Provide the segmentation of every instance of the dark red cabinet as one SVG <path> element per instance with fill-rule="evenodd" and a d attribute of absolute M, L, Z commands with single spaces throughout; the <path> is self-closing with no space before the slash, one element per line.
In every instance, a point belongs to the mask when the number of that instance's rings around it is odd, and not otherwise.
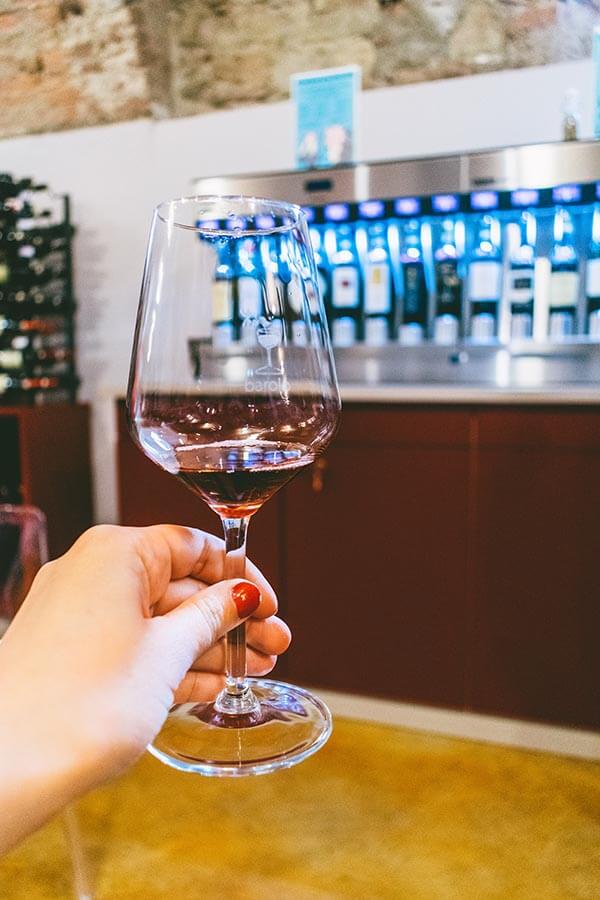
<path fill-rule="evenodd" d="M 466 622 L 466 555 L 468 456 L 468 416 L 463 413 L 440 413 L 446 424 L 436 432 L 437 411 L 413 411 L 404 419 L 366 407 L 347 412 L 337 440 L 327 455 L 322 490 L 314 491 L 312 471 L 299 476 L 285 492 L 285 561 L 288 620 L 295 638 L 289 654 L 290 677 L 301 682 L 356 692 L 459 707 L 463 698 Z"/>
<path fill-rule="evenodd" d="M 303 472 L 265 507 L 252 522 L 249 552 L 278 587 L 282 610 L 295 635 L 285 663 L 290 679 L 313 686 L 589 728 L 600 726 L 600 656 L 596 649 L 600 625 L 600 572 L 596 523 L 600 518 L 600 408 L 439 406 L 346 404 L 338 437 L 325 456 L 325 468 Z M 175 520 L 219 532 L 219 521 L 193 495 L 146 460 L 133 445 L 121 420 L 119 448 L 122 521 L 133 524 Z"/>
<path fill-rule="evenodd" d="M 55 557 L 65 552 L 73 542 L 93 522 L 91 483 L 89 435 L 89 408 L 83 404 L 0 407 L 0 483 L 12 483 L 22 502 L 39 507 L 47 516 L 50 557 Z"/>
<path fill-rule="evenodd" d="M 467 692 L 468 704 L 477 710 L 555 722 L 569 722 L 592 728 L 600 725 L 600 655 L 597 648 L 600 631 L 600 597 L 598 535 L 600 508 L 600 413 L 583 410 L 577 413 L 559 409 L 482 412 L 478 417 L 476 493 L 477 501 L 472 524 L 473 574 L 471 589 L 471 664 Z"/>

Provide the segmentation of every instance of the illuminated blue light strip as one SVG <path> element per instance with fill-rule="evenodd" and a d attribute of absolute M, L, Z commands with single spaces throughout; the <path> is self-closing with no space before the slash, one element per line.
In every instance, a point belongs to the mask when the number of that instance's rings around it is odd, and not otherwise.
<path fill-rule="evenodd" d="M 419 199 L 414 197 L 402 197 L 395 200 L 394 207 L 395 212 L 399 215 L 412 216 L 419 215 L 421 210 L 421 204 Z"/>
<path fill-rule="evenodd" d="M 338 203 L 326 205 L 324 212 L 324 216 L 327 221 L 336 222 L 342 222 L 349 219 L 350 209 L 348 204 Z"/>
<path fill-rule="evenodd" d="M 552 194 L 554 203 L 559 203 L 580 202 L 582 193 L 580 185 L 570 184 L 557 186 L 553 190 Z"/>
<path fill-rule="evenodd" d="M 359 203 L 358 210 L 360 218 L 372 219 L 382 217 L 385 209 L 384 203 L 380 200 L 370 200 Z"/>
<path fill-rule="evenodd" d="M 478 210 L 498 209 L 499 201 L 498 193 L 494 191 L 479 191 L 471 193 L 470 199 L 471 207 Z"/>
<path fill-rule="evenodd" d="M 537 206 L 539 203 L 539 191 L 534 189 L 520 189 L 512 192 L 511 195 L 511 203 L 513 206 L 520 207 Z"/>
<path fill-rule="evenodd" d="M 448 195 L 436 195 L 432 197 L 432 209 L 437 212 L 448 213 L 457 211 L 459 208 L 459 199 L 457 195 Z"/>

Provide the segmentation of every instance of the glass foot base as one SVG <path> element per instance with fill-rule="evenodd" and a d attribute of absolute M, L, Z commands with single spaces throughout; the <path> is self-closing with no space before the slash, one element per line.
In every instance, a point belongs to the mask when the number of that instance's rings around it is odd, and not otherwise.
<path fill-rule="evenodd" d="M 332 730 L 331 714 L 325 704 L 302 688 L 266 679 L 248 679 L 252 691 L 259 702 L 258 711 L 239 716 L 217 712 L 214 702 L 180 704 L 173 707 L 162 729 L 148 750 L 161 761 L 179 770 L 210 776 L 235 776 L 265 774 L 297 764 L 320 749 L 327 742 Z"/>

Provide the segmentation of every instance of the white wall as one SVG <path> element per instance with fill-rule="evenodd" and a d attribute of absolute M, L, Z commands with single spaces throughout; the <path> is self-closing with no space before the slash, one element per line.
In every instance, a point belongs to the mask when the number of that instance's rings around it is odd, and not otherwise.
<path fill-rule="evenodd" d="M 153 206 L 162 199 L 189 193 L 193 177 L 284 169 L 293 167 L 293 108 L 288 102 L 206 114 L 192 118 L 158 121 L 141 120 L 123 124 L 0 141 L 0 170 L 35 178 L 72 197 L 74 220 L 78 228 L 75 240 L 75 283 L 78 302 L 78 367 L 83 380 L 81 396 L 93 404 L 93 457 L 97 520 L 117 521 L 112 398 L 125 391 L 130 347 L 148 227 Z M 369 91 L 361 95 L 360 154 L 366 160 L 398 158 L 559 139 L 561 130 L 561 99 L 565 88 L 578 87 L 582 96 L 582 136 L 592 135 L 592 61 L 585 61 Z"/>

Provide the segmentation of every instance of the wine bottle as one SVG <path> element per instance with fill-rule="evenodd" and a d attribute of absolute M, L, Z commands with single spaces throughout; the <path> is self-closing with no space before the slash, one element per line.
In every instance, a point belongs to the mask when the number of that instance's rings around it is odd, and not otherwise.
<path fill-rule="evenodd" d="M 425 336 L 427 326 L 428 304 L 428 296 L 421 240 L 419 219 L 410 219 L 400 225 L 400 261 L 402 290 L 402 322 L 398 335 L 401 342 L 408 344 L 416 344 L 421 342 Z"/>
<path fill-rule="evenodd" d="M 313 248 L 318 280 L 318 286 L 322 302 L 327 310 L 329 306 L 330 282 L 331 281 L 328 261 L 323 239 L 322 231 L 316 226 L 310 227 L 310 237 Z"/>
<path fill-rule="evenodd" d="M 338 225 L 336 240 L 336 250 L 332 257 L 331 294 L 332 339 L 334 346 L 345 347 L 354 345 L 361 337 L 361 313 L 360 302 L 362 293 L 360 264 L 356 247 L 354 229 L 350 224 Z"/>
<path fill-rule="evenodd" d="M 385 344 L 394 337 L 395 317 L 395 301 L 392 277 L 390 255 L 387 239 L 386 226 L 384 222 L 372 222 L 367 229 L 367 248 L 364 281 L 364 333 L 365 343 L 372 346 Z"/>
<path fill-rule="evenodd" d="M 439 243 L 434 255 L 434 259 L 436 295 L 435 299 L 434 342 L 440 344 L 453 344 L 459 339 L 461 327 L 463 283 L 459 271 L 459 257 L 456 240 L 456 223 L 454 219 L 448 218 L 442 221 Z"/>
<path fill-rule="evenodd" d="M 600 339 L 600 204 L 595 204 L 593 213 L 591 237 L 586 266 L 585 284 L 586 302 L 588 322 L 588 334 L 596 340 Z"/>
<path fill-rule="evenodd" d="M 551 266 L 549 297 L 549 336 L 553 339 L 565 338 L 575 333 L 580 280 L 579 279 L 579 259 L 575 244 L 575 233 L 573 220 L 567 209 L 560 207 L 555 211 L 553 228 L 554 242 L 550 258 Z"/>
<path fill-rule="evenodd" d="M 238 241 L 235 274 L 236 298 L 236 317 L 238 322 L 239 336 L 244 346 L 253 346 L 256 342 L 256 334 L 255 321 L 262 313 L 262 284 L 264 280 L 264 270 L 257 243 L 251 236 Z"/>
<path fill-rule="evenodd" d="M 217 240 L 214 244 L 217 255 L 217 261 L 212 284 L 212 327 L 213 343 L 215 347 L 228 347 L 235 339 L 234 312 L 234 283 L 235 273 L 230 242 L 226 241 L 221 242 Z"/>
<path fill-rule="evenodd" d="M 537 225 L 535 217 L 530 211 L 524 211 L 521 215 L 518 222 L 519 236 L 518 241 L 510 253 L 507 281 L 507 302 L 511 317 L 511 337 L 515 339 L 532 337 L 533 328 L 535 276 L 535 249 Z"/>
<path fill-rule="evenodd" d="M 470 336 L 474 342 L 486 342 L 492 340 L 497 336 L 498 316 L 498 308 L 501 295 L 502 281 L 501 232 L 499 221 L 496 217 L 486 213 L 477 220 L 475 244 L 468 270 L 468 297 L 470 309 Z"/>

